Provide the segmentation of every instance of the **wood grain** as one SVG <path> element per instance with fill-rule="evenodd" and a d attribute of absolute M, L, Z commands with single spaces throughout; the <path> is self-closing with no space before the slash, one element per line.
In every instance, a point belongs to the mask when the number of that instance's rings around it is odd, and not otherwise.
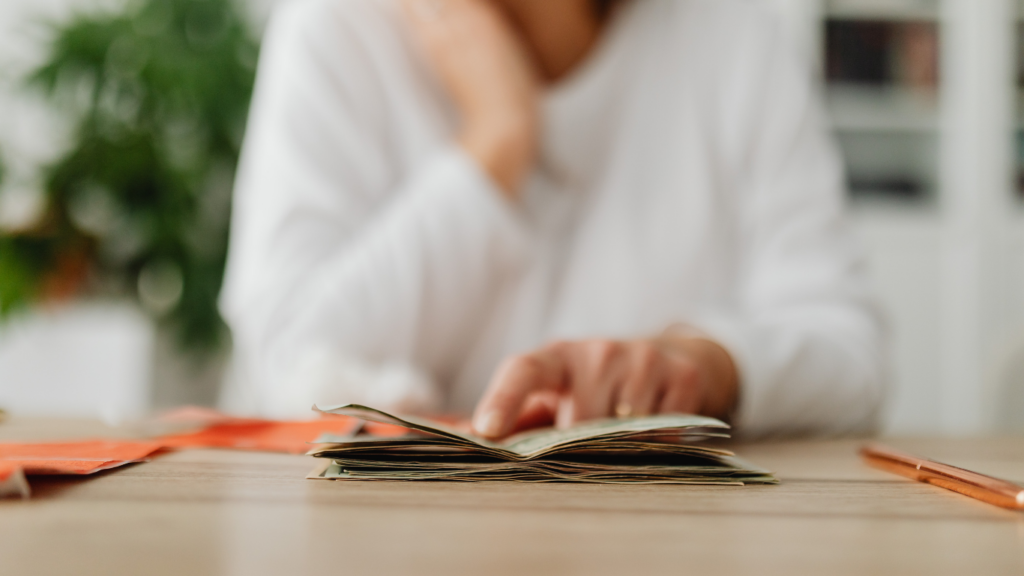
<path fill-rule="evenodd" d="M 150 462 L 86 479 L 33 480 L 34 500 L 0 502 L 0 560 L 3 574 L 361 574 L 837 574 L 1024 574 L 1024 516 L 867 468 L 855 457 L 859 441 L 749 443 L 735 447 L 744 457 L 778 471 L 783 485 L 736 488 L 721 487 L 464 484 L 341 483 L 303 480 L 314 463 L 307 457 L 207 450 L 173 453 Z M 963 466 L 974 464 L 1024 479 L 1024 441 L 1015 439 L 940 440 L 888 440 L 893 447 Z M 39 421 L 13 420 L 0 426 L 0 439 L 33 438 Z M 63 429 L 65 436 L 97 434 L 95 424 L 49 421 L 46 430 Z"/>

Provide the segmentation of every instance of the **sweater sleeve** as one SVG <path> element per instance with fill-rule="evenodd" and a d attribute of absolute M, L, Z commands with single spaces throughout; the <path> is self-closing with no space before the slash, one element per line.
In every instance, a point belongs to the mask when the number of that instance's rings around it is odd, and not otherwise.
<path fill-rule="evenodd" d="M 744 100 L 728 114 L 737 162 L 740 261 L 736 308 L 710 313 L 695 323 L 719 341 L 732 353 L 741 377 L 740 402 L 735 420 L 741 435 L 814 433 L 839 434 L 867 432 L 877 425 L 884 380 L 883 330 L 868 293 L 861 258 L 844 221 L 843 169 L 812 82 L 798 58 L 779 37 L 752 33 L 747 65 L 738 72 L 734 92 Z"/>
<path fill-rule="evenodd" d="M 236 354 L 258 411 L 275 416 L 307 415 L 313 402 L 366 402 L 408 410 L 436 408 L 436 379 L 447 358 L 471 342 L 473 321 L 480 316 L 497 281 L 516 272 L 528 254 L 530 236 L 519 214 L 472 159 L 454 145 L 441 147 L 407 167 L 399 165 L 388 139 L 389 121 L 385 101 L 396 96 L 381 94 L 377 69 L 367 54 L 387 51 L 388 46 L 368 46 L 379 33 L 380 10 L 359 21 L 371 2 L 300 2 L 277 13 L 266 38 L 236 190 L 228 271 L 221 307 L 234 335 Z"/>

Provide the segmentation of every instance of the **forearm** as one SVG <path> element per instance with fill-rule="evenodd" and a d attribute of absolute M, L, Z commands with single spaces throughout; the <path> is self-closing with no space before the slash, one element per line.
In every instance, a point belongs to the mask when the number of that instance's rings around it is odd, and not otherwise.
<path fill-rule="evenodd" d="M 513 200 L 517 199 L 524 179 L 534 161 L 536 133 L 535 119 L 528 114 L 516 113 L 494 113 L 484 117 L 466 119 L 458 139 L 460 144 L 470 157 L 474 158 L 485 172 L 491 177 L 506 197 Z"/>

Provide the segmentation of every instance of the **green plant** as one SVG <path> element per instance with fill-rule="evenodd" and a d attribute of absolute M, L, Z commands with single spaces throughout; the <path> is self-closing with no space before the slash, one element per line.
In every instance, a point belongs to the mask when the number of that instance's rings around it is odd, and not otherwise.
<path fill-rule="evenodd" d="M 231 187 L 254 78 L 257 47 L 231 0 L 136 0 L 120 13 L 83 15 L 55 27 L 48 58 L 29 78 L 74 125 L 74 135 L 68 151 L 45 170 L 46 213 L 31 229 L 0 237 L 0 312 L 6 313 L 34 300 L 86 293 L 131 295 L 156 317 L 174 327 L 183 346 L 195 351 L 215 349 L 225 332 L 216 305 L 225 263 Z"/>
<path fill-rule="evenodd" d="M 0 236 L 0 317 L 9 314 L 17 303 L 27 300 L 33 292 L 33 285 L 32 281 L 34 274 L 31 266 L 32 258 L 26 259 L 30 252 L 31 246 L 20 245 L 16 239 L 8 236 Z M 6 173 L 6 167 L 0 157 L 0 187 L 4 184 Z"/>

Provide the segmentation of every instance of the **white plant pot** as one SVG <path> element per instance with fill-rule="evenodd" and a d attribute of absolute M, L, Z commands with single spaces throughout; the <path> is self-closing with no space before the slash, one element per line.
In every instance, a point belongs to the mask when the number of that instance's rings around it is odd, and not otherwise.
<path fill-rule="evenodd" d="M 156 327 L 152 319 L 131 303 L 115 301 L 85 301 L 48 309 L 39 309 L 15 316 L 0 326 L 0 407 L 15 415 L 87 417 L 114 423 L 140 418 L 153 411 L 185 404 L 212 405 L 216 400 L 226 355 L 222 354 L 203 364 L 180 352 L 168 330 Z"/>

